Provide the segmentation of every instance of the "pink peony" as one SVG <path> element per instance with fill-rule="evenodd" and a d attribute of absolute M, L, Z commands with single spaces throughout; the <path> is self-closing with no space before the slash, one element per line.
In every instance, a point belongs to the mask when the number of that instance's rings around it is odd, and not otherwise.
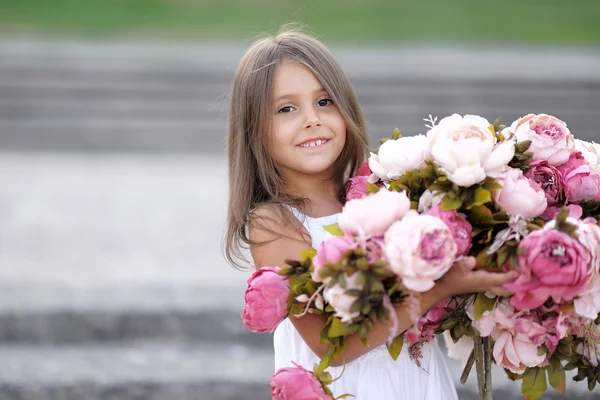
<path fill-rule="evenodd" d="M 369 180 L 369 176 L 356 176 L 349 179 L 347 183 L 346 190 L 346 200 L 348 201 L 362 198 L 368 195 L 367 188 L 367 183 Z"/>
<path fill-rule="evenodd" d="M 339 226 L 347 235 L 367 237 L 383 236 L 387 229 L 396 221 L 400 220 L 410 209 L 410 201 L 405 192 L 393 192 L 383 189 L 378 192 L 360 199 L 351 200 L 346 203 L 338 221 Z"/>
<path fill-rule="evenodd" d="M 565 315 L 559 312 L 558 314 L 554 313 L 544 312 L 544 314 L 541 309 L 536 312 L 518 317 L 515 323 L 515 329 L 517 333 L 526 337 L 534 344 L 539 347 L 543 344 L 547 347 L 550 353 L 554 352 L 560 340 L 566 336 L 568 326 Z"/>
<path fill-rule="evenodd" d="M 531 140 L 531 145 L 527 152 L 533 153 L 533 160 L 546 160 L 549 165 L 556 166 L 563 164 L 567 161 L 575 145 L 574 138 L 564 122 L 557 118 L 549 115 L 543 114 L 536 115 L 529 114 L 512 123 L 510 129 L 515 135 L 518 141 Z"/>
<path fill-rule="evenodd" d="M 512 168 L 501 174 L 497 181 L 503 187 L 493 191 L 493 198 L 498 207 L 510 215 L 514 215 L 529 219 L 537 217 L 543 213 L 547 207 L 547 202 L 545 193 L 537 183 L 526 178 L 523 174 L 521 170 Z"/>
<path fill-rule="evenodd" d="M 513 282 L 507 284 L 504 286 L 515 293 L 511 300 L 511 304 L 518 309 L 532 309 L 540 306 L 551 297 L 557 303 L 564 301 L 570 301 L 585 289 L 590 279 L 589 262 L 589 254 L 584 246 L 575 239 L 564 233 L 554 229 L 543 229 L 532 233 L 520 242 L 520 248 L 526 253 L 518 257 L 518 263 L 517 268 L 520 273 L 519 277 Z"/>
<path fill-rule="evenodd" d="M 368 161 L 365 161 L 357 171 L 356 175 L 359 176 L 364 176 L 369 177 L 372 173 L 371 169 L 370 169 Z"/>
<path fill-rule="evenodd" d="M 272 400 L 332 400 L 332 398 L 326 394 L 320 381 L 312 373 L 294 362 L 295 367 L 290 367 L 279 369 L 272 378 L 271 382 Z"/>
<path fill-rule="evenodd" d="M 423 214 L 430 215 L 441 219 L 448 227 L 452 233 L 452 235 L 457 246 L 457 251 L 455 257 L 466 256 L 472 245 L 471 240 L 472 226 L 465 218 L 459 215 L 455 210 L 447 211 L 442 211 L 440 205 L 437 205 Z"/>
<path fill-rule="evenodd" d="M 548 206 L 554 206 L 564 204 L 563 194 L 564 182 L 561 174 L 557 168 L 548 164 L 548 162 L 544 160 L 540 160 L 530 163 L 530 170 L 524 175 L 530 180 L 537 183 L 541 187 L 545 194 Z"/>
<path fill-rule="evenodd" d="M 386 233 L 384 239 L 385 243 L 384 248 L 390 267 L 402 280 L 403 285 L 408 289 L 418 292 L 424 292 L 432 288 L 435 280 L 441 278 L 450 268 L 454 262 L 457 246 L 452 236 L 452 232 L 441 219 L 426 215 L 406 216 L 402 221 L 394 223 Z"/>
<path fill-rule="evenodd" d="M 548 206 L 544 212 L 541 216 L 544 220 L 551 220 L 555 218 L 563 207 L 555 206 Z M 570 204 L 566 206 L 568 211 L 568 215 L 570 218 L 579 219 L 583 214 L 583 209 L 581 206 L 574 204 Z"/>
<path fill-rule="evenodd" d="M 598 226 L 593 218 L 590 218 L 583 221 L 575 221 L 577 228 L 578 239 L 588 251 L 590 256 L 589 260 L 591 271 L 595 274 L 600 274 L 600 226 Z"/>
<path fill-rule="evenodd" d="M 538 355 L 538 347 L 526 338 L 520 335 L 516 335 L 507 329 L 497 335 L 492 352 L 495 360 L 498 365 L 509 370 L 514 373 L 522 374 L 527 367 L 534 367 L 543 363 L 546 359 L 546 354 Z"/>
<path fill-rule="evenodd" d="M 600 311 L 600 274 L 596 273 L 593 277 L 588 286 L 574 301 L 574 308 L 576 313 L 581 316 L 592 320 L 596 319 Z"/>
<path fill-rule="evenodd" d="M 433 338 L 442 318 L 449 313 L 444 309 L 448 306 L 449 300 L 443 300 L 430 309 L 429 311 L 418 320 L 417 324 L 413 325 L 406 330 L 405 335 L 406 338 L 410 344 L 415 344 L 423 338 Z"/>
<path fill-rule="evenodd" d="M 600 341 L 584 341 L 578 343 L 575 348 L 575 352 L 582 355 L 585 359 L 589 360 L 589 362 L 593 367 L 597 367 L 600 363 Z"/>
<path fill-rule="evenodd" d="M 565 194 L 568 201 L 572 203 L 578 203 L 582 201 L 587 201 L 596 199 L 600 199 L 600 176 L 594 172 L 586 162 L 581 152 L 576 152 L 571 154 L 567 162 L 559 166 L 558 169 L 562 175 L 565 186 Z"/>
<path fill-rule="evenodd" d="M 276 328 L 285 318 L 288 312 L 287 303 L 290 291 L 288 280 L 278 274 L 279 267 L 263 267 L 253 273 L 247 282 L 248 286 L 245 293 L 245 306 L 242 315 L 242 320 L 249 330 L 257 333 L 274 332 Z"/>
<path fill-rule="evenodd" d="M 473 321 L 474 326 L 479 330 L 482 336 L 491 336 L 495 341 L 492 353 L 497 364 L 515 373 L 521 373 L 528 367 L 534 367 L 539 365 L 545 361 L 546 355 L 537 356 L 538 346 L 533 343 L 526 335 L 520 333 L 515 329 L 515 325 L 519 317 L 522 313 L 517 313 L 513 307 L 505 300 L 499 302 L 493 310 L 485 312 L 483 317 L 478 320 Z M 472 306 L 470 312 L 472 314 Z"/>
<path fill-rule="evenodd" d="M 355 243 L 352 237 L 348 236 L 329 236 L 319 244 L 316 254 L 313 259 L 313 263 L 314 269 L 310 278 L 316 282 L 321 282 L 323 281 L 318 272 L 328 263 L 338 263 L 341 259 L 343 253 L 351 249 Z"/>

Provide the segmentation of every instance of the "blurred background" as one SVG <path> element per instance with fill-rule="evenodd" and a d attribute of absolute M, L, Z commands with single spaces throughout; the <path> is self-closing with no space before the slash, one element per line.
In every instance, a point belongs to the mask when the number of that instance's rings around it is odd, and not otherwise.
<path fill-rule="evenodd" d="M 500 116 L 506 124 L 527 113 L 550 113 L 564 120 L 578 138 L 600 141 L 597 119 L 600 112 L 600 2 L 595 0 L 497 1 L 485 0 L 423 1 L 395 0 L 301 1 L 297 2 L 213 0 L 0 0 L 0 399 L 56 400 L 131 399 L 270 399 L 269 380 L 273 370 L 271 336 L 249 334 L 240 319 L 247 273 L 232 269 L 221 257 L 221 243 L 227 206 L 227 180 L 225 150 L 228 89 L 240 56 L 257 35 L 276 32 L 285 22 L 298 21 L 330 47 L 350 77 L 366 116 L 373 147 L 397 126 L 407 135 L 427 132 L 422 118 L 472 112 L 492 120 Z M 502 370 L 494 370 L 496 398 L 520 399 L 520 385 L 507 381 Z M 568 381 L 566 397 L 549 390 L 544 399 L 600 397 Z M 465 386 L 458 384 L 460 399 L 476 399 L 473 376 Z M 457 361 L 448 360 L 457 383 L 461 370 Z"/>

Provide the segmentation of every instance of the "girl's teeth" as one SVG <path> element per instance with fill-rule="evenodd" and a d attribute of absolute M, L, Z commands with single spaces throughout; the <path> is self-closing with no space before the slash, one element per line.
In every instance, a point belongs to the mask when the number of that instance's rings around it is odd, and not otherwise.
<path fill-rule="evenodd" d="M 318 141 L 311 142 L 304 144 L 300 145 L 303 147 L 314 147 L 322 144 L 326 142 L 326 140 L 316 140 Z"/>

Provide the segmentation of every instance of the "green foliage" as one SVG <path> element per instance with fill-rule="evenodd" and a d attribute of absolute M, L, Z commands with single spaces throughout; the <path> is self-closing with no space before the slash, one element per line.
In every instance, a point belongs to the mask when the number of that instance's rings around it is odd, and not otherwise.
<path fill-rule="evenodd" d="M 338 223 L 334 223 L 334 224 L 323 226 L 324 231 L 325 230 L 334 236 L 344 236 L 344 232 L 340 228 Z"/>
<path fill-rule="evenodd" d="M 485 311 L 493 311 L 496 301 L 495 299 L 491 299 L 483 293 L 477 293 L 474 306 L 474 319 L 476 320 L 480 319 L 483 315 Z"/>
<path fill-rule="evenodd" d="M 548 380 L 551 386 L 556 389 L 559 393 L 564 394 L 566 389 L 566 380 L 565 371 L 562 364 L 560 359 L 557 357 L 552 357 L 550 360 L 550 366 L 546 367 L 548 375 Z"/>
<path fill-rule="evenodd" d="M 388 351 L 390 355 L 393 359 L 395 362 L 399 356 L 403 347 L 404 335 L 402 334 L 395 337 L 392 342 L 387 344 Z"/>
<path fill-rule="evenodd" d="M 568 213 L 568 209 L 565 207 L 563 207 L 555 218 L 556 222 L 556 229 L 576 239 L 578 238 L 577 232 L 577 225 L 567 222 Z"/>
<path fill-rule="evenodd" d="M 583 212 L 582 218 L 591 217 L 595 218 L 596 220 L 600 220 L 600 201 L 585 201 L 587 202 L 582 202 L 578 205 L 582 206 Z"/>
<path fill-rule="evenodd" d="M 533 154 L 527 152 L 531 144 L 531 141 L 528 140 L 519 142 L 515 146 L 515 153 L 512 160 L 508 164 L 510 167 L 520 169 L 524 171 L 527 171 L 532 160 Z"/>
<path fill-rule="evenodd" d="M 534 367 L 536 368 L 527 368 L 523 375 L 522 392 L 526 400 L 534 400 L 539 399 L 543 395 L 547 388 L 546 369 Z"/>
<path fill-rule="evenodd" d="M 372 194 L 377 193 L 380 189 L 380 187 L 376 185 L 369 182 L 366 183 L 367 192 L 368 194 Z"/>

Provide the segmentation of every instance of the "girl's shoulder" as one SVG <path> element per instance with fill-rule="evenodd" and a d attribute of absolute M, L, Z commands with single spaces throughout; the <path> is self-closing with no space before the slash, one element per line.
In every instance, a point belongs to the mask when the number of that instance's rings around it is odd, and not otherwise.
<path fill-rule="evenodd" d="M 270 205 L 262 205 L 253 209 L 251 219 L 249 222 L 249 228 L 250 250 L 256 267 L 259 268 L 265 266 L 285 266 L 285 259 L 294 259 L 299 257 L 301 251 L 310 248 L 311 239 L 308 233 L 301 223 L 297 220 L 289 210 L 281 209 L 276 206 Z"/>
<path fill-rule="evenodd" d="M 267 203 L 256 206 L 250 213 L 248 221 L 249 232 L 249 236 L 259 236 L 262 240 L 276 239 L 282 237 L 289 237 L 305 241 L 305 230 L 300 218 L 299 214 L 294 212 L 295 209 L 285 204 L 275 203 Z"/>

